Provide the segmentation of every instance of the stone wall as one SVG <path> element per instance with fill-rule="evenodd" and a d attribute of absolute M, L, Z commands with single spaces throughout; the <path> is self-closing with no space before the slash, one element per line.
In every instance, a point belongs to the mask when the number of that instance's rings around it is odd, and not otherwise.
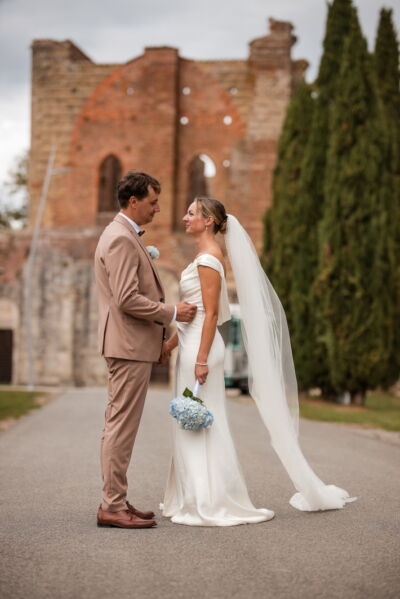
<path fill-rule="evenodd" d="M 34 220 L 50 147 L 57 142 L 56 169 L 64 169 L 53 177 L 44 219 L 45 227 L 95 226 L 98 218 L 99 168 L 104 158 L 111 153 L 118 158 L 124 171 L 134 168 L 150 172 L 163 182 L 162 211 L 155 226 L 160 235 L 181 229 L 180 220 L 187 208 L 189 163 L 199 154 L 209 155 L 216 167 L 216 176 L 211 182 L 213 195 L 227 204 L 245 225 L 259 248 L 262 239 L 261 222 L 266 209 L 271 203 L 271 176 L 275 161 L 277 141 L 292 88 L 307 67 L 305 61 L 291 61 L 291 47 L 295 40 L 291 24 L 270 20 L 270 34 L 251 42 L 248 60 L 214 61 L 197 61 L 181 58 L 176 49 L 167 47 L 146 48 L 144 54 L 121 65 L 99 65 L 94 63 L 69 41 L 37 40 L 32 45 L 32 128 L 30 184 L 30 223 Z"/>
<path fill-rule="evenodd" d="M 34 383 L 45 385 L 101 385 L 106 383 L 106 371 L 104 361 L 99 355 L 97 349 L 97 301 L 93 265 L 93 256 L 101 228 L 69 230 L 43 230 L 34 264 L 31 287 L 28 281 L 27 254 L 30 244 L 29 232 L 15 233 L 1 233 L 0 238 L 0 264 L 4 265 L 0 273 L 0 329 L 11 329 L 13 333 L 13 365 L 12 382 L 19 384 L 29 383 L 27 317 L 32 314 L 32 346 Z M 165 258 L 160 263 L 158 269 L 166 291 L 166 301 L 175 304 L 178 300 L 177 266 L 173 271 L 168 267 Z"/>
<path fill-rule="evenodd" d="M 27 309 L 33 318 L 34 371 L 36 383 L 91 385 L 105 383 L 105 369 L 96 349 L 97 308 L 93 277 L 93 255 L 99 235 L 114 213 L 99 213 L 100 166 L 106 157 L 112 155 L 118 160 L 123 172 L 132 169 L 148 171 L 162 182 L 161 211 L 147 228 L 145 244 L 158 246 L 161 255 L 157 265 L 166 288 L 166 301 L 177 302 L 179 274 L 194 254 L 193 243 L 183 233 L 181 221 L 189 200 L 191 166 L 199 155 L 206 154 L 215 164 L 215 176 L 207 180 L 211 195 L 224 202 L 228 210 L 238 216 L 260 250 L 262 241 L 262 217 L 272 201 L 271 182 L 279 135 L 292 89 L 303 76 L 307 62 L 291 60 L 291 47 L 295 40 L 291 24 L 270 20 L 270 34 L 251 42 L 249 56 L 246 60 L 198 61 L 182 58 L 177 49 L 168 47 L 147 47 L 142 55 L 123 64 L 97 65 L 70 41 L 37 40 L 32 43 L 32 131 L 29 176 L 29 227 L 25 232 L 0 234 L 0 328 L 13 330 L 13 383 L 27 382 Z M 58 147 L 44 214 L 30 297 L 26 296 L 27 257 L 49 155 L 53 143 Z M 231 294 L 234 298 L 234 288 L 230 279 Z"/>

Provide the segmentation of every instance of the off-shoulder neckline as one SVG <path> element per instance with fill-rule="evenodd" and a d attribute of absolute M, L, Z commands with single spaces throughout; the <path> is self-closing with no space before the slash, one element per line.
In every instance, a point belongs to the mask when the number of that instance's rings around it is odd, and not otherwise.
<path fill-rule="evenodd" d="M 222 268 L 224 276 L 225 277 L 226 275 L 224 266 L 220 259 L 210 253 L 202 253 L 198 255 L 197 255 L 194 260 L 193 263 L 199 258 L 203 256 L 210 256 L 216 260 L 218 261 Z"/>

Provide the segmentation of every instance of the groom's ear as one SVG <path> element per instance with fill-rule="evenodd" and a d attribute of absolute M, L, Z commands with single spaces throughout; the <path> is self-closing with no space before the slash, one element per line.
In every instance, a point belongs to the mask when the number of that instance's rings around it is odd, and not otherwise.
<path fill-rule="evenodd" d="M 135 196 L 131 196 L 129 199 L 129 203 L 134 207 L 137 203 L 138 200 L 137 199 Z"/>

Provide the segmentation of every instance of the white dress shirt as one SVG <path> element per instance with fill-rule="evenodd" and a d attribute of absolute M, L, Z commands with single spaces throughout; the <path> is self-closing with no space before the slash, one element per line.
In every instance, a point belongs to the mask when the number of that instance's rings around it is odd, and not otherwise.
<path fill-rule="evenodd" d="M 138 234 L 142 231 L 141 227 L 134 221 L 125 214 L 123 212 L 119 212 L 119 214 L 123 217 L 129 222 L 136 232 Z M 174 314 L 171 323 L 176 321 L 177 308 L 175 305 L 174 310 Z"/>
<path fill-rule="evenodd" d="M 138 234 L 142 231 L 141 227 L 134 221 L 125 214 L 121 212 L 118 213 L 127 220 Z"/>

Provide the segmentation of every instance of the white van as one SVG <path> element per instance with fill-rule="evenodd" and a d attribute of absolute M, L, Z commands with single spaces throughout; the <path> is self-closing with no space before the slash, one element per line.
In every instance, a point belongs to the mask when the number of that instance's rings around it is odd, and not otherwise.
<path fill-rule="evenodd" d="M 248 393 L 248 364 L 247 355 L 244 347 L 241 330 L 240 321 L 240 308 L 238 304 L 230 304 L 231 320 L 223 324 L 219 329 L 226 345 L 224 367 L 225 383 L 225 387 L 230 388 L 238 388 L 244 393 Z"/>

